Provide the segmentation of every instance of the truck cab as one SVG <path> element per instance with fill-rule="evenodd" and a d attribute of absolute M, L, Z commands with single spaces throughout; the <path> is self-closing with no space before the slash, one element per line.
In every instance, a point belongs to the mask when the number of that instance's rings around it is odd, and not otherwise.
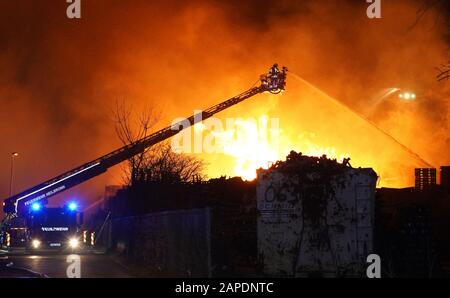
<path fill-rule="evenodd" d="M 29 252 L 37 252 L 49 250 L 56 250 L 64 252 L 74 252 L 82 249 L 81 228 L 83 213 L 77 211 L 77 207 L 76 203 L 70 203 L 63 207 L 55 208 L 45 207 L 37 203 L 33 203 L 26 219 L 26 223 L 28 231 L 27 243 L 26 247 Z"/>

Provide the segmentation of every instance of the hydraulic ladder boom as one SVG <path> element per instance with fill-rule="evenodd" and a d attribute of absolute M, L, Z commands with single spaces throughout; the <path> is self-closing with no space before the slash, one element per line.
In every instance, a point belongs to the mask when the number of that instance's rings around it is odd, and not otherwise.
<path fill-rule="evenodd" d="M 62 174 L 54 178 L 39 184 L 4 200 L 3 207 L 7 219 L 20 215 L 29 206 L 35 202 L 45 200 L 63 191 L 82 183 L 107 171 L 109 168 L 145 151 L 149 147 L 165 140 L 177 134 L 181 131 L 201 121 L 212 117 L 213 115 L 257 94 L 268 91 L 275 94 L 284 90 L 287 69 L 284 66 L 280 71 L 276 63 L 267 74 L 261 75 L 260 80 L 260 85 L 252 88 L 238 95 L 175 124 L 162 129 L 137 141 L 124 146 L 101 157 Z"/>

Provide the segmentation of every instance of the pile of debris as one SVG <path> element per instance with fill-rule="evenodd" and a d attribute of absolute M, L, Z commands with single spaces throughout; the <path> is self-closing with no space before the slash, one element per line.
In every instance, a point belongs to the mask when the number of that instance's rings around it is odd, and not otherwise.
<path fill-rule="evenodd" d="M 342 163 L 340 163 L 335 159 L 330 159 L 325 155 L 320 156 L 322 157 L 306 156 L 300 152 L 290 151 L 286 158 L 286 161 L 278 161 L 269 168 L 269 170 L 277 170 L 280 172 L 287 174 L 297 174 L 300 172 L 308 171 L 309 172 L 326 172 L 337 173 L 341 171 L 346 168 L 352 168 L 349 162 L 351 158 L 344 158 Z"/>

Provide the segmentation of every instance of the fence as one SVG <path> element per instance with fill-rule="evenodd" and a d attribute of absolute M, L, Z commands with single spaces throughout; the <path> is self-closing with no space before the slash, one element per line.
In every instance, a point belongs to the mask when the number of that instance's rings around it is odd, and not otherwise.
<path fill-rule="evenodd" d="M 112 219 L 105 229 L 105 234 L 111 235 L 111 248 L 129 260 L 145 269 L 147 274 L 156 276 L 201 277 L 211 277 L 210 218 L 210 208 L 199 209 L 172 211 L 148 214 L 144 215 Z"/>

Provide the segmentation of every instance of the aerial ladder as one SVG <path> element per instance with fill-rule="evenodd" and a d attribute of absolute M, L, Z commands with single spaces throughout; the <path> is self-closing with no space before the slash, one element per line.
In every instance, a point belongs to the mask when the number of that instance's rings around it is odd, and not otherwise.
<path fill-rule="evenodd" d="M 37 202 L 47 202 L 49 198 L 80 184 L 105 172 L 110 168 L 143 152 L 148 148 L 169 138 L 177 134 L 183 130 L 226 109 L 260 93 L 269 92 L 276 95 L 285 89 L 285 85 L 287 70 L 286 66 L 279 69 L 278 64 L 274 64 L 267 73 L 260 76 L 259 82 L 248 90 L 240 94 L 170 126 L 166 127 L 143 138 L 111 152 L 94 160 L 59 175 L 47 181 L 41 183 L 12 196 L 4 200 L 3 204 L 3 208 L 5 215 L 1 225 L 3 230 L 13 218 L 22 216 L 26 213 L 31 205 Z"/>

